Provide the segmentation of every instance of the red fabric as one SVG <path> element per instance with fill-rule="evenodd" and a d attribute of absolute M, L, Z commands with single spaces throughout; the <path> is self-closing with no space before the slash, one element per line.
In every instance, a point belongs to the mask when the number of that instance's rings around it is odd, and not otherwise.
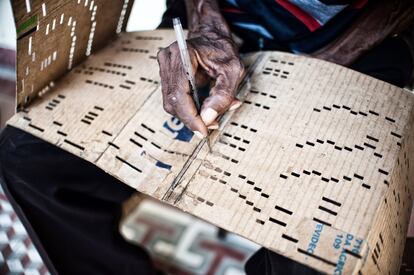
<path fill-rule="evenodd" d="M 313 32 L 314 31 L 321 27 L 321 25 L 314 18 L 304 11 L 295 5 L 291 3 L 287 0 L 275 0 L 276 2 L 288 11 L 304 24 L 309 30 Z"/>
<path fill-rule="evenodd" d="M 360 9 L 366 5 L 368 1 L 369 0 L 355 0 L 350 6 L 351 8 Z"/>
<path fill-rule="evenodd" d="M 234 8 L 224 8 L 220 10 L 224 11 L 222 12 L 234 13 L 243 14 L 246 13 L 238 9 Z"/>

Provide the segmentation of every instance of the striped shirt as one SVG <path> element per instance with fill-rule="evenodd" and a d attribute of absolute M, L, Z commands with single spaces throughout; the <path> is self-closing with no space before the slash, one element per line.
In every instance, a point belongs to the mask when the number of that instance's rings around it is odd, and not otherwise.
<path fill-rule="evenodd" d="M 245 42 L 240 51 L 273 50 L 282 50 L 294 52 L 302 52 L 306 53 L 314 51 L 330 42 L 338 36 L 356 17 L 367 4 L 368 0 L 258 0 L 254 1 L 250 0 L 226 0 L 220 2 L 222 13 L 226 19 L 233 31 L 241 37 Z"/>

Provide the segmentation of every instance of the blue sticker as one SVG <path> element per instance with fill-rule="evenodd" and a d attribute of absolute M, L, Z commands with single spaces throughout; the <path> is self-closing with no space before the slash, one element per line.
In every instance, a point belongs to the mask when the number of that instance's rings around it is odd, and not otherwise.
<path fill-rule="evenodd" d="M 189 142 L 192 138 L 194 134 L 191 130 L 186 127 L 180 120 L 174 117 L 171 117 L 171 119 L 167 121 L 163 124 L 163 127 L 173 133 L 175 137 L 173 138 L 185 142 Z"/>

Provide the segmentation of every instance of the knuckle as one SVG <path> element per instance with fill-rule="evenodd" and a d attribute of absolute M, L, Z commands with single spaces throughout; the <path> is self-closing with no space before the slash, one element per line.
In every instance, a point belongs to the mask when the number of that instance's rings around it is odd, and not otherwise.
<path fill-rule="evenodd" d="M 172 92 L 166 94 L 166 102 L 172 107 L 177 105 L 178 101 L 176 93 Z"/>
<path fill-rule="evenodd" d="M 233 70 L 234 76 L 238 79 L 242 77 L 245 73 L 245 69 L 244 65 L 240 59 L 235 59 L 233 63 Z"/>
<path fill-rule="evenodd" d="M 166 57 L 167 53 L 167 49 L 165 48 L 161 48 L 157 53 L 157 60 L 160 62 Z"/>
<path fill-rule="evenodd" d="M 165 102 L 163 104 L 163 109 L 168 113 L 172 115 L 174 115 L 174 109 L 169 103 Z"/>

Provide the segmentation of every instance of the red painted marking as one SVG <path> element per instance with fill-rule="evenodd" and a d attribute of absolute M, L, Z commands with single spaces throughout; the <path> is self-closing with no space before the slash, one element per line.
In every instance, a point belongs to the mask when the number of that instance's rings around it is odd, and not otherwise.
<path fill-rule="evenodd" d="M 240 262 L 243 261 L 246 255 L 240 251 L 234 249 L 220 244 L 221 243 L 217 243 L 206 240 L 204 240 L 200 242 L 200 247 L 214 252 L 214 258 L 207 273 L 208 275 L 212 275 L 216 274 L 222 260 L 226 258 L 231 258 L 235 259 Z"/>
<path fill-rule="evenodd" d="M 136 219 L 136 223 L 141 224 L 143 224 L 149 227 L 144 236 L 141 242 L 142 245 L 146 245 L 150 240 L 152 240 L 155 235 L 161 233 L 167 236 L 171 236 L 174 232 L 174 228 L 165 226 L 161 224 L 145 218 L 140 217 Z"/>

